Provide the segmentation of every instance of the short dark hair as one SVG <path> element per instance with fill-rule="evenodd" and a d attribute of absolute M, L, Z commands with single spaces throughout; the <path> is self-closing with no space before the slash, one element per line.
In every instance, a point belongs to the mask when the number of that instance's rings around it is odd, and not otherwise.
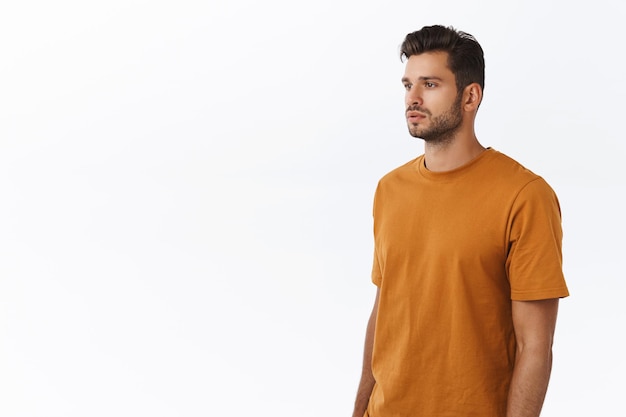
<path fill-rule="evenodd" d="M 470 34 L 457 30 L 451 26 L 447 27 L 439 25 L 426 26 L 417 31 L 407 34 L 400 48 L 400 56 L 401 60 L 407 59 L 413 55 L 417 55 L 427 52 L 435 52 L 439 51 L 448 53 L 448 67 L 455 76 L 456 84 L 459 94 L 467 85 L 476 82 L 484 89 L 485 66 L 483 49 L 474 37 Z"/>

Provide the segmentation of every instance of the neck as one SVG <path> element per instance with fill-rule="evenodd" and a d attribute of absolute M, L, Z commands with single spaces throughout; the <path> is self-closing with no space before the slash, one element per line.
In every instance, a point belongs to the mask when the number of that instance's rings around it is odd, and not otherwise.
<path fill-rule="evenodd" d="M 425 163 L 428 170 L 435 172 L 441 172 L 453 170 L 471 161 L 484 151 L 485 149 L 478 141 L 472 129 L 471 131 L 467 132 L 460 131 L 455 137 L 448 141 L 437 143 L 425 142 Z"/>

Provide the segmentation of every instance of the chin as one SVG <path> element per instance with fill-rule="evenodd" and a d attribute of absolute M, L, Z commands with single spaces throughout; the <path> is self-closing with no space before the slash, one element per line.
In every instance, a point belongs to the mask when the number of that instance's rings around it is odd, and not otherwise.
<path fill-rule="evenodd" d="M 423 131 L 422 129 L 418 129 L 412 126 L 408 126 L 408 129 L 409 133 L 411 136 L 421 138 Z"/>
<path fill-rule="evenodd" d="M 416 138 L 424 139 L 423 134 L 426 132 L 422 131 L 413 129 L 409 129 L 409 131 L 410 135 Z"/>

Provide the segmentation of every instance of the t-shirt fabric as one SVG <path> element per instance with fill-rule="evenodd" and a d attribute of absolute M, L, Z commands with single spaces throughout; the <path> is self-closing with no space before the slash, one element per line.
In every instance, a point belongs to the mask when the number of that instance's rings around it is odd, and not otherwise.
<path fill-rule="evenodd" d="M 508 392 L 515 358 L 516 344 L 511 312 L 512 300 L 537 300 L 569 296 L 562 270 L 560 207 L 555 193 L 544 180 L 504 154 L 489 148 L 461 168 L 445 172 L 433 172 L 426 169 L 423 155 L 385 175 L 379 182 L 374 199 L 374 243 L 375 249 L 372 280 L 379 288 L 380 294 L 373 349 L 372 369 L 376 383 L 370 398 L 367 414 L 372 417 L 505 417 Z"/>

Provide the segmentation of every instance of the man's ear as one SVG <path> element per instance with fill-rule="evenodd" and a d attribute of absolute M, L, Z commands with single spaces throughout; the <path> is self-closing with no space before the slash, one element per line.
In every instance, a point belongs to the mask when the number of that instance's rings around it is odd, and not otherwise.
<path fill-rule="evenodd" d="M 482 89 L 478 83 L 472 83 L 465 87 L 464 91 L 463 100 L 463 107 L 465 111 L 473 111 L 477 110 L 482 100 Z"/>

